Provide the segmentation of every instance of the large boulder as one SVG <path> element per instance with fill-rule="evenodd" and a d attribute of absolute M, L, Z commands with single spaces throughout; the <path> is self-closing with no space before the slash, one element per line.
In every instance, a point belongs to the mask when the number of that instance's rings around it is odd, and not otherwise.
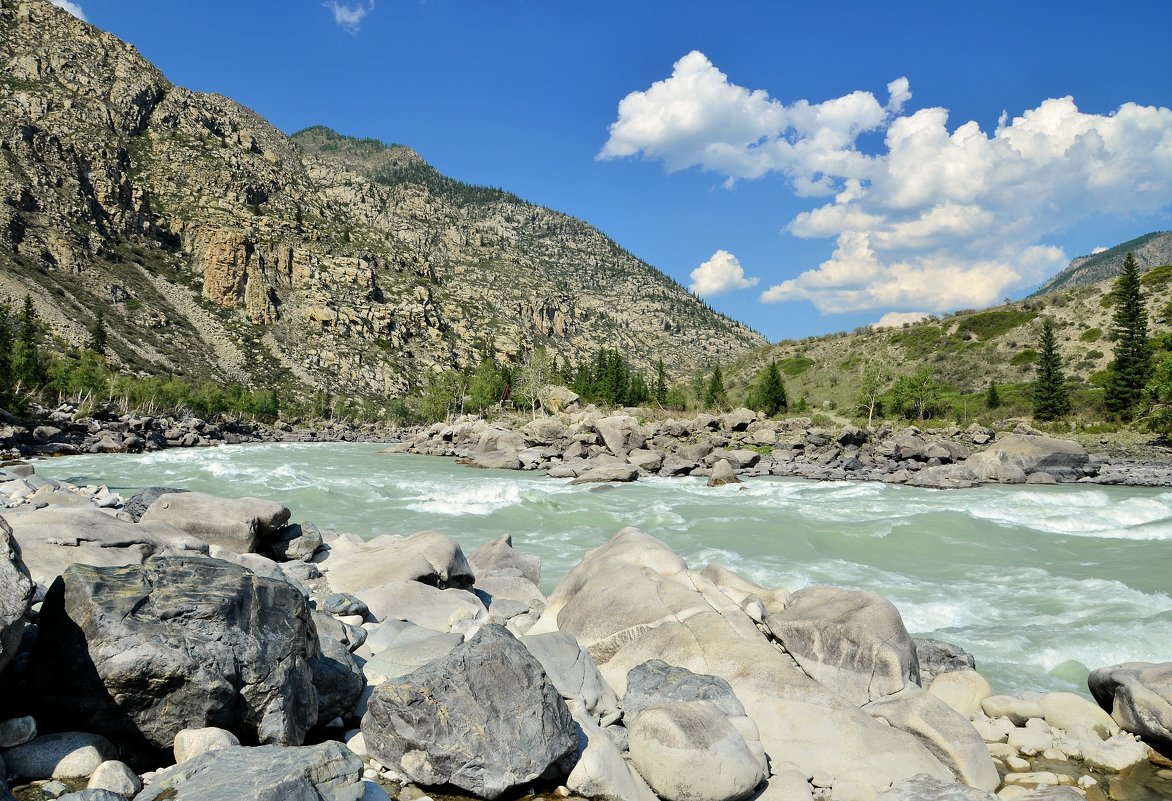
<path fill-rule="evenodd" d="M 363 673 L 351 655 L 345 636 L 338 631 L 345 629 L 330 616 L 319 612 L 314 612 L 313 617 L 317 633 L 320 650 L 310 661 L 314 686 L 318 696 L 317 718 L 319 723 L 326 723 L 337 717 L 348 717 L 354 709 L 365 685 Z"/>
<path fill-rule="evenodd" d="M 1000 777 L 982 738 L 966 717 L 951 708 L 943 701 L 915 685 L 909 685 L 899 692 L 871 702 L 864 707 L 866 711 L 896 728 L 910 733 L 917 738 L 966 785 L 992 792 L 1000 785 Z"/>
<path fill-rule="evenodd" d="M 500 575 L 517 575 L 529 581 L 535 585 L 540 586 L 542 559 L 537 555 L 522 553 L 514 548 L 511 535 L 505 534 L 497 538 L 486 542 L 468 556 L 468 562 L 477 576 Z"/>
<path fill-rule="evenodd" d="M 642 447 L 646 440 L 646 436 L 635 417 L 628 415 L 617 415 L 593 420 L 593 427 L 613 455 L 624 458 L 628 452 Z"/>
<path fill-rule="evenodd" d="M 424 531 L 407 536 L 383 535 L 365 541 L 355 537 L 342 537 L 332 542 L 329 554 L 322 566 L 330 586 L 336 592 L 348 592 L 362 595 L 362 590 L 394 582 L 415 581 L 440 589 L 453 588 L 470 590 L 476 578 L 458 543 L 437 532 Z"/>
<path fill-rule="evenodd" d="M 566 780 L 566 787 L 579 796 L 600 801 L 656 801 L 657 797 L 647 785 L 645 781 L 624 757 L 615 741 L 580 704 L 570 703 L 570 708 L 586 742 L 572 770 Z"/>
<path fill-rule="evenodd" d="M 597 466 L 583 472 L 569 483 L 576 485 L 590 483 L 621 482 L 631 482 L 637 480 L 639 476 L 639 468 L 633 464 L 625 463 L 616 463 Z"/>
<path fill-rule="evenodd" d="M 461 635 L 435 631 L 404 621 L 389 621 L 382 624 L 368 637 L 367 646 L 373 655 L 362 668 L 370 684 L 380 684 L 389 679 L 397 679 L 447 655 L 464 641 Z"/>
<path fill-rule="evenodd" d="M 0 674 L 11 661 L 20 642 L 25 622 L 35 589 L 28 570 L 23 561 L 20 547 L 13 535 L 13 531 L 4 518 L 0 516 Z"/>
<path fill-rule="evenodd" d="M 297 745 L 316 721 L 318 701 L 310 665 L 320 651 L 306 598 L 289 583 L 263 577 L 224 561 L 188 556 L 149 559 L 144 565 L 113 568 L 73 565 L 51 586 L 43 605 L 33 669 L 42 694 L 43 714 L 50 721 L 88 728 L 140 749 L 168 750 L 180 729 L 212 726 L 229 729 L 244 742 Z"/>
<path fill-rule="evenodd" d="M 570 632 L 593 657 L 603 676 L 620 697 L 627 691 L 627 675 L 634 668 L 653 659 L 726 680 L 759 731 L 761 745 L 773 764 L 792 763 L 808 776 L 820 771 L 836 781 L 851 782 L 876 791 L 904 778 L 924 772 L 943 779 L 953 778 L 949 770 L 911 735 L 881 723 L 838 694 L 815 681 L 774 645 L 736 600 L 701 573 L 692 570 L 662 542 L 636 529 L 625 529 L 588 555 L 566 575 L 550 596 L 546 609 L 530 634 L 559 630 Z"/>
<path fill-rule="evenodd" d="M 436 631 L 465 633 L 472 627 L 476 621 L 487 616 L 487 609 L 479 597 L 468 591 L 456 589 L 441 590 L 429 585 L 413 581 L 397 581 L 362 591 L 363 600 L 367 603 L 370 615 L 375 621 L 404 620 Z"/>
<path fill-rule="evenodd" d="M 709 701 L 664 701 L 640 711 L 629 724 L 630 753 L 633 764 L 657 795 L 667 801 L 736 801 L 747 797 L 768 774 L 766 759 L 751 749 L 744 735 L 735 727 L 726 714 Z"/>
<path fill-rule="evenodd" d="M 623 698 L 623 707 L 627 716 L 633 717 L 643 710 L 660 703 L 671 701 L 689 702 L 702 700 L 711 703 L 724 714 L 732 717 L 744 715 L 745 709 L 726 680 L 715 676 L 695 673 L 685 668 L 673 666 L 659 659 L 654 659 L 637 666 L 627 673 L 626 692 Z"/>
<path fill-rule="evenodd" d="M 1111 714 L 1112 719 L 1124 730 L 1140 736 L 1147 743 L 1167 757 L 1172 759 L 1172 662 L 1160 663 L 1131 662 L 1100 668 L 1091 672 L 1088 682 L 1091 693 L 1102 708 Z"/>
<path fill-rule="evenodd" d="M 148 787 L 135 797 L 135 801 L 223 801 L 227 799 L 248 799 L 252 801 L 360 801 L 364 791 L 361 781 L 362 761 L 341 743 L 330 741 L 318 745 L 292 748 L 272 746 L 250 747 L 229 747 L 206 753 L 158 773 Z"/>
<path fill-rule="evenodd" d="M 843 695 L 850 703 L 859 706 L 900 691 L 908 683 L 919 683 L 919 673 L 915 646 L 897 610 L 890 601 L 874 593 L 828 587 L 814 586 L 793 593 L 786 608 L 769 619 L 768 627 L 808 675 Z"/>
<path fill-rule="evenodd" d="M 402 678 L 376 686 L 361 726 L 369 752 L 384 765 L 423 786 L 451 784 L 484 799 L 493 799 L 516 787 L 538 780 L 560 780 L 567 775 L 578 744 L 578 730 L 564 701 L 542 670 L 541 663 L 502 626 L 486 625 L 471 639 L 446 656 Z"/>
<path fill-rule="evenodd" d="M 1004 463 L 1018 468 L 1026 475 L 1037 472 L 1046 472 L 1060 479 L 1074 480 L 1082 476 L 1090 461 L 1088 452 L 1077 442 L 1041 436 L 1017 433 L 1002 436 L 985 450 L 969 457 L 966 462 L 970 469 L 979 476 L 989 473 L 995 473 Z"/>
<path fill-rule="evenodd" d="M 229 499 L 197 492 L 163 494 L 142 515 L 140 523 L 161 522 L 167 523 L 211 545 L 217 545 L 239 553 L 255 552 L 258 542 L 274 535 L 288 522 L 290 515 L 289 509 L 275 502 L 254 498 Z"/>
<path fill-rule="evenodd" d="M 606 725 L 615 721 L 620 717 L 618 700 L 613 691 L 602 677 L 589 654 L 567 632 L 549 632 L 549 633 L 523 637 L 521 641 L 540 663 L 549 679 L 565 700 L 579 702 L 595 721 Z"/>
<path fill-rule="evenodd" d="M 9 774 L 30 780 L 73 778 L 88 778 L 103 762 L 117 758 L 117 750 L 110 741 L 99 735 L 81 732 L 66 732 L 40 736 L 26 743 L 4 751 L 3 758 Z M 0 777 L 1 785 L 4 777 Z"/>
<path fill-rule="evenodd" d="M 28 506 L 6 512 L 7 519 L 21 547 L 23 559 L 33 580 L 47 586 L 70 565 L 76 563 L 107 567 L 138 565 L 152 556 L 187 555 L 205 555 L 209 549 L 206 543 L 166 523 L 129 523 L 88 504 L 81 507 L 51 507 L 40 509 Z"/>

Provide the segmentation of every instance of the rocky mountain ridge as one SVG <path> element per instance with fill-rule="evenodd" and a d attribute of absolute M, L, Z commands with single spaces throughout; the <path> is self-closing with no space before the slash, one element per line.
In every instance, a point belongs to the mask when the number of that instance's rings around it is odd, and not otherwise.
<path fill-rule="evenodd" d="M 16 301 L 27 293 L 60 341 L 81 345 L 98 310 L 106 317 L 113 362 L 141 372 L 373 396 L 408 392 L 442 369 L 474 365 L 485 351 L 514 362 L 535 346 L 546 346 L 563 361 L 580 362 L 602 347 L 621 349 L 633 367 L 648 370 L 661 357 L 672 374 L 731 359 L 764 341 L 759 334 L 720 314 L 586 224 L 498 190 L 467 186 L 441 175 L 408 148 L 348 138 L 318 127 L 289 138 L 256 114 L 229 99 L 175 87 L 131 46 L 41 0 L 3 1 L 0 11 L 0 166 L 0 300 Z"/>
<path fill-rule="evenodd" d="M 1172 263 L 1172 231 L 1152 232 L 1096 253 L 1078 257 L 1072 260 L 1069 266 L 1054 276 L 1033 293 L 1034 297 L 1061 290 L 1094 283 L 1117 276 L 1122 268 L 1124 257 L 1129 252 L 1133 253 L 1141 270 Z"/>

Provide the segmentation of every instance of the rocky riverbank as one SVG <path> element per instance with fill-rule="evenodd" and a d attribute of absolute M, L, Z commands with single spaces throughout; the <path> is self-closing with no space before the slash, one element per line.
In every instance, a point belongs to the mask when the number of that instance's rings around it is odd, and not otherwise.
<path fill-rule="evenodd" d="M 0 765 L 21 800 L 381 799 L 416 801 L 437 791 L 490 799 L 538 791 L 596 799 L 691 801 L 895 801 L 1025 799 L 1147 800 L 1172 796 L 1172 663 L 1110 665 L 1091 674 L 1091 700 L 1067 693 L 994 696 L 971 656 L 945 643 L 910 638 L 897 609 L 880 595 L 830 587 L 764 588 L 715 565 L 689 566 L 653 535 L 627 528 L 584 556 L 547 597 L 540 591 L 541 561 L 501 537 L 466 556 L 456 541 L 432 532 L 364 540 L 291 521 L 290 509 L 259 499 L 231 499 L 155 488 L 127 500 L 99 487 L 76 487 L 42 478 L 26 465 L 0 471 L 0 495 L 11 500 L 0 525 Z"/>
<path fill-rule="evenodd" d="M 17 417 L 0 410 L 0 460 L 42 456 L 59 456 L 89 453 L 137 453 L 176 448 L 202 447 L 251 442 L 390 442 L 399 440 L 400 431 L 372 425 L 359 426 L 339 421 L 326 420 L 304 425 L 301 421 L 267 424 L 241 421 L 208 421 L 192 416 L 125 414 L 113 408 L 100 408 L 91 412 L 83 411 L 73 404 L 64 404 L 54 409 L 33 408 L 25 417 Z"/>
<path fill-rule="evenodd" d="M 640 476 L 705 476 L 713 483 L 728 483 L 749 476 L 794 476 L 818 480 L 880 481 L 929 488 L 966 488 L 988 483 L 1004 484 L 1078 482 L 1143 486 L 1172 486 L 1172 453 L 1163 461 L 1089 452 L 1077 441 L 1051 438 L 1021 422 L 1005 432 L 977 425 L 923 430 L 916 427 L 896 428 L 886 423 L 870 430 L 848 425 L 835 429 L 814 426 L 810 418 L 763 419 L 749 409 L 739 409 L 720 416 L 700 414 L 690 418 L 643 421 L 631 414 L 605 415 L 590 411 L 547 416 L 513 425 L 470 418 L 417 430 L 390 451 L 456 457 L 473 467 L 536 470 L 582 483 L 637 480 Z"/>

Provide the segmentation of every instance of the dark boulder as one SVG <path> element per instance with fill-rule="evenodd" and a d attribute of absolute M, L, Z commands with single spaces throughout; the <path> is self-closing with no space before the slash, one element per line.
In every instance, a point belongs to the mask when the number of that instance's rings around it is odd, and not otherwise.
<path fill-rule="evenodd" d="M 20 643 L 25 622 L 35 590 L 27 568 L 23 562 L 19 545 L 14 536 L 12 529 L 4 519 L 0 516 L 0 673 L 11 662 Z"/>
<path fill-rule="evenodd" d="M 501 625 L 485 625 L 471 640 L 456 647 L 450 654 L 400 678 L 376 686 L 361 726 L 369 751 L 383 764 L 422 786 L 453 785 L 484 799 L 493 799 L 515 788 L 536 781 L 557 781 L 567 776 L 578 745 L 578 729 L 565 703 L 535 657 Z"/>
<path fill-rule="evenodd" d="M 298 745 L 317 718 L 318 701 L 310 664 L 320 653 L 306 598 L 288 582 L 257 575 L 240 566 L 209 558 L 161 557 L 135 566 L 104 568 L 73 564 L 51 587 L 42 607 L 34 666 L 47 720 L 99 733 L 127 745 L 142 763 L 159 756 L 150 749 L 169 750 L 177 731 L 212 726 L 230 730 L 246 743 Z"/>

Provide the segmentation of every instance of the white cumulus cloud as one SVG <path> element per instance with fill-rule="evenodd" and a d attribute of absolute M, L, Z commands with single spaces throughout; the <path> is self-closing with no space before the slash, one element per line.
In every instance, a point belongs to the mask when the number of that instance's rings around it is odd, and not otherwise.
<path fill-rule="evenodd" d="M 86 17 L 83 10 L 79 4 L 70 0 L 50 0 L 51 4 L 61 8 L 65 10 L 74 16 L 81 20 L 86 21 Z"/>
<path fill-rule="evenodd" d="M 760 282 L 758 277 L 746 277 L 743 267 L 735 255 L 722 249 L 717 249 L 711 258 L 701 264 L 690 273 L 692 281 L 689 288 L 698 295 L 704 297 L 721 294 L 736 289 L 744 289 L 756 286 Z"/>
<path fill-rule="evenodd" d="M 821 203 L 789 220 L 785 230 L 797 237 L 835 239 L 836 247 L 828 261 L 763 291 L 762 301 L 808 300 L 825 313 L 881 308 L 942 310 L 997 301 L 1009 292 L 1035 284 L 1067 263 L 1066 254 L 1046 240 L 1081 222 L 1106 215 L 1122 217 L 1159 212 L 1172 205 L 1172 109 L 1127 103 L 1108 114 L 1084 113 L 1070 97 L 1048 99 L 1012 118 L 1005 114 L 990 132 L 971 121 L 952 126 L 947 108 L 904 109 L 913 95 L 906 77 L 889 82 L 885 102 L 864 90 L 816 103 L 805 100 L 785 104 L 764 92 L 735 85 L 700 52 L 691 52 L 676 63 L 671 76 L 623 99 L 599 158 L 640 157 L 662 161 L 669 171 L 699 166 L 733 181 L 777 173 L 786 177 L 797 196 L 822 198 Z M 881 147 L 860 148 L 861 135 L 882 134 Z"/>
<path fill-rule="evenodd" d="M 374 10 L 376 0 L 367 0 L 363 2 L 350 3 L 337 0 L 328 0 L 322 5 L 331 11 L 335 22 L 350 34 L 357 34 L 365 17 Z"/>
<path fill-rule="evenodd" d="M 887 312 L 875 323 L 870 327 L 874 329 L 893 328 L 898 328 L 906 324 L 914 323 L 924 319 L 930 316 L 925 312 Z"/>

